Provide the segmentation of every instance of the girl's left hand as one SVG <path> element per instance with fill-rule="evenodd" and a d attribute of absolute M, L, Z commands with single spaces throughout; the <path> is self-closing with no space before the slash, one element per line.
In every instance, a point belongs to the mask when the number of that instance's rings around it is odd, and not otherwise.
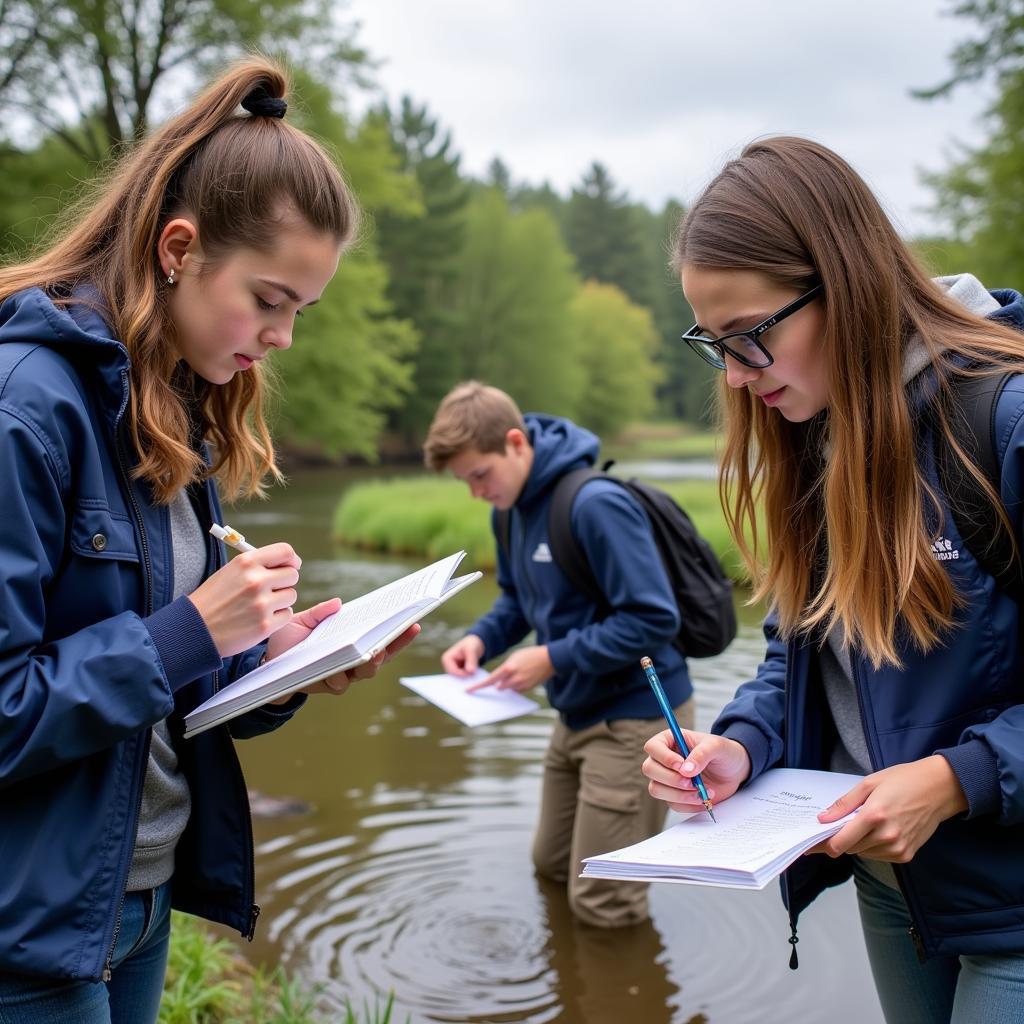
<path fill-rule="evenodd" d="M 893 766 L 871 774 L 817 816 L 822 823 L 833 822 L 859 807 L 859 812 L 834 835 L 807 853 L 825 853 L 834 858 L 849 853 L 887 862 L 907 863 L 931 836 L 941 822 L 968 809 L 968 803 L 959 782 L 948 761 L 939 754 L 916 761 Z"/>
<path fill-rule="evenodd" d="M 376 674 L 380 666 L 402 650 L 419 634 L 421 628 L 418 624 L 412 626 L 368 662 L 346 672 L 340 672 L 314 683 L 300 692 L 315 693 L 343 694 L 354 680 L 369 678 Z M 306 638 L 321 621 L 341 608 L 340 598 L 332 598 L 293 616 L 287 624 L 271 635 L 267 643 L 267 662 L 278 656 Z M 292 694 L 270 703 L 283 704 L 289 702 Z"/>

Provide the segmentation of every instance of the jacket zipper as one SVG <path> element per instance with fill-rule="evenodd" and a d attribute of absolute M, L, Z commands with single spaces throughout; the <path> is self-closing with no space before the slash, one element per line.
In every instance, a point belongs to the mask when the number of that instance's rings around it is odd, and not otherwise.
<path fill-rule="evenodd" d="M 257 922 L 261 909 L 259 905 L 254 903 L 251 907 L 249 928 L 246 937 L 247 941 L 252 942 L 254 938 Z"/>
<path fill-rule="evenodd" d="M 901 874 L 901 868 L 893 864 L 893 873 L 910 919 L 908 933 L 913 943 L 919 962 L 923 964 L 928 960 L 924 945 L 908 895 Z M 868 731 L 860 679 L 859 666 L 856 661 L 856 655 L 851 650 L 851 666 L 861 723 L 873 771 L 879 770 L 877 766 L 877 759 L 872 745 L 869 741 Z"/>
<path fill-rule="evenodd" d="M 249 876 L 246 880 L 247 892 L 254 893 L 255 887 L 253 873 L 254 843 L 251 810 L 249 804 L 247 783 L 237 754 L 232 750 L 231 759 L 235 764 L 246 814 L 248 848 L 249 852 L 248 861 Z M 244 937 L 248 942 L 253 942 L 261 908 L 256 902 L 250 902 L 248 924 Z M 222 548 L 208 533 L 208 546 L 212 556 L 213 572 L 218 571 L 227 562 L 222 560 Z M 220 669 L 213 672 L 213 693 L 219 692 L 220 687 Z M 228 727 L 224 724 L 225 741 L 230 747 L 232 743 Z M 212 507 L 208 518 L 213 521 Z M 207 491 L 207 503 L 210 496 Z"/>
<path fill-rule="evenodd" d="M 797 934 L 797 918 L 792 909 L 793 903 L 793 894 L 787 871 L 782 874 L 782 884 L 785 890 L 791 933 L 788 942 L 791 947 L 789 962 L 789 969 L 794 970 L 798 969 L 799 963 L 797 951 L 797 944 L 799 940 Z M 792 682 L 792 666 L 795 653 L 795 645 L 790 643 L 786 666 L 786 675 L 784 697 L 784 721 L 791 721 L 792 717 L 790 713 L 793 687 Z M 784 743 L 783 764 L 787 763 L 787 759 L 785 746 L 789 741 L 789 730 L 785 730 Z"/>
<path fill-rule="evenodd" d="M 236 771 L 237 779 L 241 787 L 241 794 L 245 810 L 245 820 L 247 825 L 246 836 L 249 854 L 246 862 L 247 866 L 246 893 L 252 895 L 255 891 L 255 883 L 253 874 L 254 866 L 254 841 L 251 811 L 249 803 L 247 785 L 241 763 L 232 749 L 232 758 Z M 251 902 L 249 910 L 249 920 L 247 932 L 243 934 L 248 941 L 253 942 L 257 921 L 262 909 L 255 902 Z M 233 742 L 230 736 L 227 725 L 223 725 L 225 743 L 231 746 Z"/>
<path fill-rule="evenodd" d="M 115 918 L 115 923 L 112 941 L 100 976 L 104 982 L 110 982 L 112 975 L 112 960 L 116 947 L 122 921 L 123 911 L 126 898 L 126 891 L 122 891 L 119 900 Z M 143 748 L 142 764 L 147 764 L 151 743 L 152 731 L 148 729 Z M 134 819 L 137 825 L 141 807 L 144 787 L 140 782 L 136 802 Z"/>
<path fill-rule="evenodd" d="M 115 436 L 115 447 L 119 469 L 133 512 L 139 532 L 143 561 L 144 606 L 146 615 L 151 615 L 153 611 L 153 585 L 151 557 L 142 512 L 133 488 L 124 453 L 122 428 L 118 425 Z M 110 982 L 112 975 L 112 960 L 119 935 L 126 897 L 126 893 L 122 891 L 117 908 L 112 942 L 101 974 L 103 982 Z M 134 819 L 137 824 L 141 807 L 143 787 L 140 783 L 136 803 Z M 150 730 L 143 745 L 143 764 L 148 760 L 151 737 Z"/>

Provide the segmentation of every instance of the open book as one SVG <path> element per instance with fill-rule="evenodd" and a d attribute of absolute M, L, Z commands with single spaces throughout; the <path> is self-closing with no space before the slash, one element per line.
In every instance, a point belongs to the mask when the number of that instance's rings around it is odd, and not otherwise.
<path fill-rule="evenodd" d="M 344 604 L 338 612 L 325 619 L 302 641 L 281 655 L 258 667 L 225 687 L 185 717 L 185 738 L 189 737 L 265 703 L 296 691 L 336 672 L 348 670 L 366 662 L 432 610 L 481 577 L 480 571 L 453 579 L 453 573 L 466 554 L 460 551 L 413 573 Z"/>
<path fill-rule="evenodd" d="M 853 815 L 828 824 L 819 823 L 816 815 L 861 781 L 861 776 L 819 771 L 780 768 L 766 771 L 748 786 L 714 807 L 717 824 L 702 810 L 656 836 L 629 847 L 584 860 L 583 876 L 642 881 L 667 881 L 735 888 L 761 889 L 811 847 L 837 832 Z"/>

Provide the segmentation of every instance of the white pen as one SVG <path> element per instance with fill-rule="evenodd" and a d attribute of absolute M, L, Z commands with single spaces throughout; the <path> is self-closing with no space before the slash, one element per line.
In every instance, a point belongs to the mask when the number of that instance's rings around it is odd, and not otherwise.
<path fill-rule="evenodd" d="M 209 533 L 235 549 L 244 552 L 256 550 L 255 547 L 247 542 L 242 534 L 227 525 L 222 526 L 214 522 L 210 528 Z"/>

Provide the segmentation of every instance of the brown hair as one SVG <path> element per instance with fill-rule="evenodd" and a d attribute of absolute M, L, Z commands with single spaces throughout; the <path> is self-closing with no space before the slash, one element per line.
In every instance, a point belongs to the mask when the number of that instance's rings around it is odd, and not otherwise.
<path fill-rule="evenodd" d="M 914 416 L 902 378 L 904 354 L 913 337 L 923 343 L 936 370 L 941 395 L 964 360 L 981 366 L 972 375 L 1024 369 L 1024 340 L 1016 331 L 974 315 L 941 292 L 910 253 L 866 184 L 849 165 L 829 149 L 803 138 L 779 137 L 755 141 L 721 171 L 682 220 L 674 249 L 675 266 L 753 270 L 798 291 L 820 282 L 825 320 L 823 344 L 830 390 L 828 410 L 806 423 L 789 423 L 745 389 L 719 388 L 726 439 L 719 484 L 726 518 L 755 582 L 754 600 L 767 598 L 777 607 L 782 634 L 839 627 L 846 642 L 861 647 L 874 665 L 900 665 L 896 637 L 899 623 L 919 649 L 930 650 L 953 621 L 959 599 L 943 567 L 933 558 L 924 513 L 929 504 L 941 514 L 941 505 L 917 464 Z M 1010 528 L 996 494 L 956 442 L 940 401 L 936 403 L 940 430 Z M 764 539 L 757 534 L 757 507 L 763 501 Z"/>
<path fill-rule="evenodd" d="M 157 500 L 167 502 L 186 484 L 204 475 L 206 468 L 190 441 L 190 400 L 199 402 L 200 431 L 215 451 L 212 471 L 221 478 L 227 497 L 260 494 L 265 476 L 280 477 L 263 411 L 267 382 L 259 364 L 221 386 L 211 386 L 176 365 L 174 330 L 165 299 L 156 245 L 162 228 L 172 217 L 185 214 L 196 221 L 204 257 L 204 273 L 238 246 L 270 251 L 283 222 L 295 218 L 347 245 L 354 238 L 359 210 L 336 164 L 314 140 L 279 117 L 239 114 L 239 104 L 256 96 L 266 105 L 288 92 L 283 68 L 262 57 L 237 62 L 185 109 L 126 155 L 74 212 L 70 227 L 47 249 L 29 262 L 0 270 L 0 300 L 23 288 L 42 287 L 63 304 L 82 300 L 72 292 L 86 283 L 98 292 L 106 319 L 131 356 L 130 427 L 139 459 L 135 474 L 151 483 Z"/>
<path fill-rule="evenodd" d="M 425 464 L 434 472 L 442 472 L 452 458 L 469 449 L 484 453 L 505 452 L 507 432 L 515 427 L 526 433 L 526 426 L 521 412 L 513 399 L 504 391 L 477 381 L 468 381 L 455 386 L 442 400 L 436 412 L 423 447 Z"/>

